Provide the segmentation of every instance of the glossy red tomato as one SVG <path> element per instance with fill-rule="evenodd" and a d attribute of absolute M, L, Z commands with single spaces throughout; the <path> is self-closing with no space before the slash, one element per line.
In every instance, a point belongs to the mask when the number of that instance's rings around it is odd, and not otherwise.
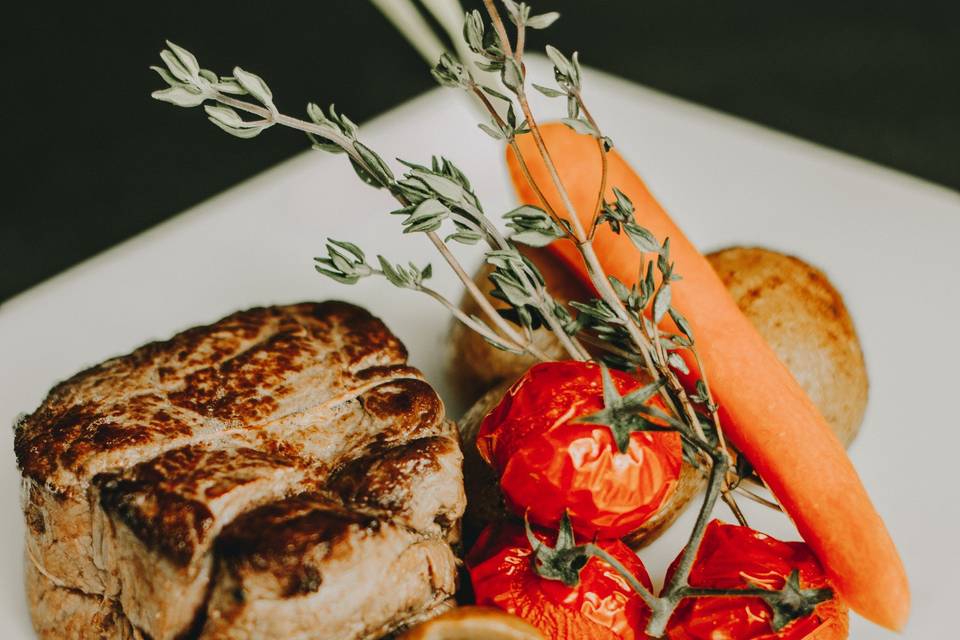
<path fill-rule="evenodd" d="M 540 578 L 533 567 L 531 546 L 521 525 L 510 523 L 491 524 L 483 531 L 466 559 L 478 605 L 494 606 L 525 619 L 553 640 L 628 640 L 643 638 L 650 610 L 612 567 L 595 557 L 590 558 L 580 573 L 580 584 L 569 588 L 561 582 Z M 620 540 L 603 540 L 596 544 L 622 563 L 641 583 L 650 588 L 650 580 L 640 559 Z M 549 544 L 553 542 L 549 536 L 536 533 L 539 538 Z"/>
<path fill-rule="evenodd" d="M 623 536 L 635 530 L 660 509 L 675 489 L 682 464 L 681 440 L 675 432 L 633 432 L 626 453 L 619 452 L 612 434 L 605 425 L 575 423 L 578 418 L 604 409 L 602 380 L 599 366 L 593 363 L 567 361 L 542 363 L 534 366 L 513 385 L 497 407 L 487 415 L 479 429 L 477 443 L 480 454 L 498 473 L 503 494 L 516 513 L 543 527 L 555 529 L 564 511 L 569 513 L 575 532 L 582 538 Z M 624 373 L 611 370 L 614 383 L 622 396 L 636 389 L 641 383 Z"/>
<path fill-rule="evenodd" d="M 803 542 L 782 542 L 749 528 L 721 523 L 715 520 L 709 523 L 689 577 L 689 585 L 700 588 L 743 588 L 751 586 L 747 581 L 775 590 L 783 588 L 786 579 L 795 568 L 799 571 L 801 589 L 829 587 L 823 570 L 813 552 Z M 677 608 L 669 623 L 667 635 L 670 640 L 837 640 L 847 638 L 848 615 L 846 607 L 836 598 L 822 603 L 808 616 L 795 620 L 777 632 L 773 632 L 770 623 L 772 614 L 768 605 L 759 598 L 722 597 L 686 598 Z M 679 558 L 667 573 L 668 581 Z"/>

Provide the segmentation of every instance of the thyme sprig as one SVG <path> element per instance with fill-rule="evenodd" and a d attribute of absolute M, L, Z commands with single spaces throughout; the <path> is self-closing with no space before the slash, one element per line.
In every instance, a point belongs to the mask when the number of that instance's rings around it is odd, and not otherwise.
<path fill-rule="evenodd" d="M 374 151 L 359 140 L 357 126 L 331 108 L 328 116 L 315 106 L 308 107 L 309 122 L 279 113 L 273 103 L 271 91 L 263 79 L 238 67 L 233 68 L 233 76 L 217 76 L 214 72 L 201 68 L 194 55 L 185 49 L 167 41 L 169 48 L 160 53 L 167 68 L 152 67 L 169 86 L 152 94 L 154 98 L 182 107 L 203 106 L 211 122 L 228 133 L 240 138 L 252 138 L 276 123 L 308 134 L 318 150 L 344 152 L 361 180 L 373 187 L 388 189 L 404 208 L 412 204 L 408 197 L 422 188 L 427 194 L 442 198 L 443 194 L 434 190 L 438 184 L 442 190 L 441 176 L 402 183 L 397 181 L 388 164 Z M 441 238 L 432 229 L 422 230 L 459 278 L 486 316 L 484 324 L 488 332 L 500 337 L 496 344 L 507 346 L 510 351 L 528 353 L 541 360 L 549 359 L 531 340 L 512 327 L 489 302 Z M 258 120 L 245 120 L 239 112 L 256 115 Z M 250 96 L 254 101 L 242 100 L 235 96 Z"/>
<path fill-rule="evenodd" d="M 577 52 L 568 58 L 555 48 L 547 46 L 547 53 L 554 65 L 554 76 L 559 89 L 547 91 L 567 96 L 567 125 L 596 139 L 602 163 L 601 182 L 589 232 L 585 233 L 530 108 L 525 89 L 525 68 L 522 63 L 525 24 L 515 16 L 524 14 L 508 5 L 508 13 L 516 26 L 516 48 L 512 45 L 493 0 L 484 0 L 485 6 L 499 42 L 489 48 L 487 55 L 498 60 L 506 69 L 506 62 L 511 58 L 521 73 L 520 82 L 506 85 L 516 98 L 543 162 L 560 197 L 567 216 L 562 217 L 553 209 L 532 177 L 520 149 L 512 139 L 511 145 L 525 178 L 532 184 L 545 210 L 564 224 L 568 219 L 570 235 L 582 257 L 591 281 L 603 304 L 588 303 L 588 307 L 602 313 L 611 312 L 617 320 L 606 324 L 607 337 L 618 349 L 636 352 L 649 373 L 656 375 L 655 371 L 673 378 L 669 388 L 682 389 L 671 369 L 686 373 L 687 365 L 678 353 L 668 353 L 658 336 L 660 316 L 652 323 L 634 310 L 628 309 L 600 265 L 592 241 L 605 209 L 607 223 L 617 222 L 615 232 L 622 228 L 641 251 L 656 243 L 649 231 L 637 225 L 632 216 L 633 205 L 621 191 L 615 189 L 616 200 L 608 207 L 604 202 L 608 176 L 607 154 L 614 144 L 603 134 L 582 99 L 582 73 Z M 659 300 L 656 310 L 669 310 L 670 283 L 675 277 L 669 259 L 669 237 L 658 251 L 657 264 L 662 282 L 655 295 Z M 665 390 L 662 395 L 673 411 L 685 413 L 694 429 L 701 433 L 701 426 L 684 392 L 671 394 Z M 724 477 L 722 497 L 742 525 L 747 523 L 731 492 L 735 478 Z M 485 31 L 475 14 L 465 27 Z M 715 410 L 711 415 L 723 446 L 722 428 Z M 633 360 L 621 358 L 609 359 L 613 365 L 630 366 Z M 652 268 L 647 267 L 647 289 L 653 288 Z"/>
<path fill-rule="evenodd" d="M 369 277 L 382 277 L 395 286 L 427 295 L 497 348 L 543 360 L 551 359 L 533 341 L 533 332 L 543 327 L 552 332 L 570 358 L 603 362 L 604 409 L 579 421 L 608 425 L 621 452 L 626 450 L 633 431 L 675 431 L 681 436 L 687 458 L 709 469 L 707 489 L 694 527 L 675 571 L 659 596 L 655 596 L 612 557 L 594 544 L 576 546 L 568 518 L 562 522 L 556 548 L 535 541 L 535 566 L 542 576 L 575 585 L 587 557 L 594 555 L 611 564 L 652 610 L 647 633 L 659 638 L 678 603 L 688 597 L 756 595 L 772 606 L 775 626 L 809 613 L 827 595 L 821 590 L 803 590 L 794 576 L 781 591 L 692 589 L 687 580 L 714 505 L 722 497 L 742 524 L 747 523 L 733 496 L 742 474 L 726 446 L 715 403 L 688 321 L 672 305 L 672 283 L 680 279 L 670 258 L 670 238 L 661 241 L 636 221 L 632 201 L 615 185 L 609 185 L 608 157 L 614 142 L 602 132 L 584 101 L 579 54 L 567 55 L 548 45 L 556 88 L 532 84 L 543 95 L 566 98 L 566 126 L 596 139 L 601 163 L 601 182 L 592 211 L 577 212 L 541 133 L 527 96 L 527 72 L 523 61 L 527 29 L 543 29 L 557 19 L 557 13 L 533 15 L 527 3 L 501 0 L 516 34 L 512 41 L 494 0 L 484 0 L 487 19 L 478 10 L 466 13 L 462 35 L 468 49 L 479 58 L 479 69 L 499 74 L 500 86 L 486 86 L 456 59 L 444 53 L 431 72 L 441 85 L 465 90 L 485 108 L 490 121 L 478 124 L 485 133 L 511 147 L 521 172 L 537 197 L 537 205 L 524 205 L 504 214 L 511 236 L 505 236 L 486 214 L 467 176 L 450 160 L 436 155 L 426 165 L 400 159 L 400 176 L 379 154 L 360 139 L 358 126 L 332 106 L 325 111 L 315 104 L 307 105 L 307 121 L 279 113 L 267 82 L 238 66 L 226 77 L 201 67 L 193 54 L 171 42 L 160 55 L 164 65 L 152 67 L 167 85 L 152 97 L 183 107 L 202 106 L 211 123 L 237 138 L 251 138 L 276 125 L 304 132 L 315 150 L 345 154 L 359 178 L 368 185 L 388 191 L 401 206 L 393 211 L 404 234 L 424 233 L 477 302 L 483 317 L 469 315 L 428 285 L 433 266 L 401 265 L 378 254 L 372 265 L 361 248 L 351 242 L 329 239 L 325 255 L 314 259 L 318 273 L 349 285 Z M 555 241 L 571 241 L 581 255 L 597 297 L 565 304 L 552 297 L 539 270 L 518 248 L 518 244 L 540 247 Z M 592 242 L 601 227 L 626 236 L 642 252 L 637 282 L 630 287 L 604 272 Z M 496 310 L 457 259 L 454 246 L 485 244 L 484 260 L 492 266 L 490 294 L 507 306 Z M 517 141 L 519 135 L 529 135 L 559 197 L 558 207 L 546 197 Z M 648 382 L 640 389 L 621 398 L 605 365 L 633 372 Z M 687 374 L 695 367 L 699 378 L 692 394 L 681 383 L 677 373 Z M 663 410 L 647 402 L 656 394 L 663 400 Z M 614 197 L 607 201 L 608 185 Z"/>

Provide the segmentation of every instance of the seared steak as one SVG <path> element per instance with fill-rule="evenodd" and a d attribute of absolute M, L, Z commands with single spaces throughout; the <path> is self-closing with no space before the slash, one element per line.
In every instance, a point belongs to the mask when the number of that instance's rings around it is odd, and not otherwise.
<path fill-rule="evenodd" d="M 427 536 L 400 523 L 387 521 L 372 514 L 346 509 L 321 494 L 305 493 L 262 507 L 241 517 L 226 529 L 217 542 L 220 573 L 209 602 L 207 623 L 201 638 L 255 638 L 377 638 L 409 620 L 411 613 L 427 611 L 444 604 L 455 590 L 455 559 L 449 546 L 441 539 Z"/>
<path fill-rule="evenodd" d="M 459 444 L 438 397 L 418 371 L 406 365 L 406 350 L 381 322 L 359 307 L 332 302 L 248 310 L 86 370 L 54 388 L 40 408 L 17 426 L 15 447 L 23 478 L 23 501 L 27 524 L 28 581 L 36 626 L 43 637 L 76 637 L 57 629 L 84 628 L 91 637 L 123 638 L 143 632 L 156 640 L 190 636 L 209 638 L 372 638 L 444 606 L 454 592 L 455 566 L 449 543 L 457 541 L 464 502 Z M 46 623 L 51 601 L 69 603 L 58 608 L 59 624 Z"/>

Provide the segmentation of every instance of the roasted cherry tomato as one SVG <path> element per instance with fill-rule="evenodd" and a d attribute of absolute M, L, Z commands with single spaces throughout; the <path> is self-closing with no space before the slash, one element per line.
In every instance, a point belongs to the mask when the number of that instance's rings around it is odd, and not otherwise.
<path fill-rule="evenodd" d="M 602 640 L 607 639 L 630 640 L 643 637 L 649 614 L 647 606 L 614 569 L 596 557 L 591 557 L 580 572 L 580 583 L 575 587 L 568 587 L 561 582 L 540 578 L 533 566 L 532 549 L 522 525 L 504 522 L 489 525 L 481 534 L 466 560 L 478 605 L 495 606 L 524 619 L 553 640 Z M 620 540 L 603 540 L 595 543 L 619 561 L 645 586 L 650 587 L 650 579 L 640 559 Z M 552 543 L 548 536 L 537 532 L 537 537 L 547 543 Z"/>
<path fill-rule="evenodd" d="M 788 576 L 795 569 L 799 571 L 800 585 L 803 589 L 825 588 L 830 586 L 819 562 L 807 545 L 801 542 L 783 542 L 749 528 L 721 523 L 715 520 L 709 523 L 689 577 L 690 587 L 732 589 L 759 585 L 774 590 L 782 589 Z M 835 597 L 818 605 L 812 614 L 795 620 L 775 633 L 771 627 L 772 612 L 761 598 L 719 597 L 689 598 L 680 603 L 668 625 L 667 637 L 674 640 L 839 640 L 847 637 L 848 615 L 846 606 Z M 667 575 L 668 582 L 680 558 L 673 563 Z"/>
<path fill-rule="evenodd" d="M 569 361 L 536 364 L 511 387 L 498 406 L 486 416 L 478 431 L 477 446 L 482 457 L 499 473 L 501 489 L 509 505 L 521 516 L 525 515 L 534 523 L 554 530 L 565 510 L 569 513 L 575 532 L 582 538 L 623 536 L 635 530 L 662 507 L 676 487 L 683 459 L 680 437 L 672 432 L 632 432 L 627 451 L 621 454 L 609 429 L 605 425 L 576 423 L 576 419 L 604 409 L 602 378 L 598 364 Z M 623 372 L 610 371 L 621 396 L 638 388 L 641 383 Z"/>

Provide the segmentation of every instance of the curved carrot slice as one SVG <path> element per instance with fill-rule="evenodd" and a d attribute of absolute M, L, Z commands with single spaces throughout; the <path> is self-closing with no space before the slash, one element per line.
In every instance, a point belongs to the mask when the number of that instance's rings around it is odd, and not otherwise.
<path fill-rule="evenodd" d="M 801 535 L 820 557 L 842 597 L 863 616 L 890 629 L 901 629 L 909 616 L 910 594 L 906 574 L 897 551 L 846 452 L 821 415 L 777 356 L 738 308 L 711 267 L 653 197 L 641 179 L 615 150 L 609 154 L 608 198 L 613 198 L 611 186 L 616 186 L 634 202 L 637 221 L 661 239 L 671 238 L 671 257 L 683 279 L 673 284 L 673 305 L 690 321 L 720 412 L 725 434 L 757 469 L 795 523 Z M 586 228 L 590 223 L 600 183 L 600 153 L 593 138 L 573 132 L 564 125 L 555 122 L 540 128 L 578 215 Z M 640 254 L 624 234 L 616 235 L 606 226 L 597 233 L 594 246 L 607 273 L 630 285 L 637 281 Z M 556 211 L 568 215 L 530 134 L 517 138 L 532 175 Z M 508 149 L 507 161 L 517 194 L 524 203 L 540 204 L 524 178 L 513 152 Z M 586 283 L 590 283 L 577 250 L 567 241 L 559 241 L 550 246 Z"/>

